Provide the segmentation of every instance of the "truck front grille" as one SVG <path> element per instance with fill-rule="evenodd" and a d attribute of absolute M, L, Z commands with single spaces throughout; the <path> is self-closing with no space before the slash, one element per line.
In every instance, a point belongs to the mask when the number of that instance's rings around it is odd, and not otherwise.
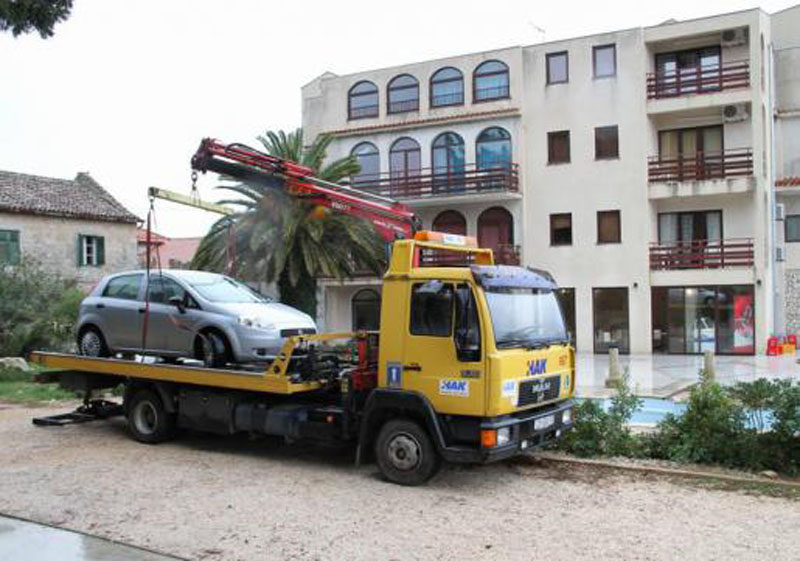
<path fill-rule="evenodd" d="M 518 399 L 517 406 L 524 406 L 549 401 L 557 398 L 560 392 L 560 376 L 550 376 L 550 377 L 522 382 L 519 384 Z"/>

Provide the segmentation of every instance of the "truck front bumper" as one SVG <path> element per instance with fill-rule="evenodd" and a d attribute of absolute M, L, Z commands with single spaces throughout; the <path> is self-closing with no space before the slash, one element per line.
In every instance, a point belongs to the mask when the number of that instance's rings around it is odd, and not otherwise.
<path fill-rule="evenodd" d="M 484 420 L 480 426 L 481 430 L 510 428 L 510 441 L 506 444 L 490 448 L 457 446 L 447 446 L 440 450 L 442 457 L 449 462 L 460 463 L 490 463 L 522 454 L 558 441 L 573 427 L 573 402 L 568 400 L 512 416 L 498 417 Z"/>

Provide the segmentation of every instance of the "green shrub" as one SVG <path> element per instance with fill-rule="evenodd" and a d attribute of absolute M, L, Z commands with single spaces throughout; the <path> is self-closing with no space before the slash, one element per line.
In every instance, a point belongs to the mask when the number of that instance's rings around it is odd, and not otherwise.
<path fill-rule="evenodd" d="M 629 375 L 627 370 L 615 387 L 616 393 L 611 399 L 611 404 L 606 412 L 596 400 L 587 399 L 575 404 L 573 427 L 558 447 L 563 450 L 576 455 L 586 457 L 602 455 L 609 456 L 637 456 L 641 454 L 640 440 L 632 434 L 628 426 L 634 412 L 642 406 L 642 400 L 633 395 L 629 381 Z"/>
<path fill-rule="evenodd" d="M 36 263 L 26 263 L 20 266 L 0 268 L 0 292 L 3 296 L 0 300 L 0 356 L 23 356 L 33 350 L 43 348 L 63 350 L 72 344 L 72 331 L 83 295 L 72 283 L 45 272 Z"/>

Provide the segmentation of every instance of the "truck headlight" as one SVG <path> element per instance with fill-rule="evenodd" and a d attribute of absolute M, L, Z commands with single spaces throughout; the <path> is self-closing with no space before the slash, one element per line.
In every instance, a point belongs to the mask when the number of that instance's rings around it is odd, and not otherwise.
<path fill-rule="evenodd" d="M 275 324 L 262 321 L 262 320 L 256 317 L 242 316 L 238 318 L 238 323 L 247 327 L 260 330 L 267 331 L 271 331 L 275 330 Z"/>
<path fill-rule="evenodd" d="M 504 427 L 497 430 L 497 446 L 502 446 L 511 443 L 511 427 Z"/>
<path fill-rule="evenodd" d="M 572 421 L 572 408 L 565 410 L 562 413 L 562 417 L 561 419 L 562 425 L 566 425 L 571 423 Z"/>

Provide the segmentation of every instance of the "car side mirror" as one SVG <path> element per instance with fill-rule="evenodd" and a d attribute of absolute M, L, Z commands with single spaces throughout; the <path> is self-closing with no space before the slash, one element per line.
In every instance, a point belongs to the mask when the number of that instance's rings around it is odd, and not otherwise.
<path fill-rule="evenodd" d="M 186 310 L 183 299 L 180 297 L 174 296 L 169 299 L 169 303 L 177 308 L 179 312 L 183 314 Z"/>

